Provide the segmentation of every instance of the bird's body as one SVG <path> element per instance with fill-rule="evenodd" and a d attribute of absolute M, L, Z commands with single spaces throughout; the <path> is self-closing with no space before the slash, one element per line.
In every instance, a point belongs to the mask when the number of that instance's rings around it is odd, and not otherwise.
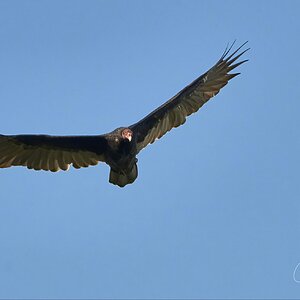
<path fill-rule="evenodd" d="M 133 183 L 137 176 L 137 168 L 136 161 L 137 163 L 136 152 L 136 140 L 134 139 L 130 140 L 121 138 L 122 132 L 125 130 L 131 131 L 129 128 L 121 127 L 112 132 L 108 139 L 109 151 L 107 151 L 106 162 L 111 168 L 109 180 L 111 183 L 116 184 L 122 187 L 129 183 Z"/>
<path fill-rule="evenodd" d="M 195 112 L 212 97 L 216 95 L 222 87 L 231 79 L 240 73 L 228 74 L 231 70 L 245 62 L 246 60 L 233 64 L 247 49 L 234 57 L 243 45 L 227 57 L 232 46 L 226 50 L 219 61 L 208 71 L 202 75 L 172 98 L 140 121 L 130 126 L 117 128 L 111 133 L 93 136 L 60 136 L 38 135 L 0 135 L 0 168 L 5 168 L 13 166 L 25 166 L 30 169 L 55 171 L 68 169 L 71 165 L 75 168 L 85 167 L 96 164 L 100 161 L 109 165 L 111 169 L 109 181 L 121 187 L 134 182 L 138 174 L 136 156 L 144 147 L 158 139 L 173 128 L 185 123 L 186 117 Z"/>

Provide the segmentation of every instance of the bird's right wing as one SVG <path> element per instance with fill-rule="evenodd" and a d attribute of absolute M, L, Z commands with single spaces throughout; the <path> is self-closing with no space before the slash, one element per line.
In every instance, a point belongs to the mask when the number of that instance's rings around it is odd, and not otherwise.
<path fill-rule="evenodd" d="M 49 170 L 53 172 L 60 170 L 68 170 L 71 164 L 76 168 L 87 167 L 91 165 L 95 165 L 100 161 L 105 162 L 105 155 L 107 148 L 107 141 L 104 135 L 92 136 L 60 136 L 38 135 L 0 135 L 0 168 L 5 168 L 13 166 L 25 166 L 30 169 L 41 170 Z"/>

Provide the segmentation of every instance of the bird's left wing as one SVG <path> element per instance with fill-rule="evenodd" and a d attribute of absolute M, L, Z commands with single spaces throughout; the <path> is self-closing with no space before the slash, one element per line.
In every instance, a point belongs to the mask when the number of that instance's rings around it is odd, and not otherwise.
<path fill-rule="evenodd" d="M 60 136 L 38 135 L 0 135 L 0 168 L 5 168 L 13 166 L 25 166 L 30 169 L 41 170 L 49 170 L 54 172 L 60 170 L 67 170 L 71 164 L 76 168 L 87 167 L 90 165 L 96 165 L 100 161 L 105 161 L 105 153 L 107 149 L 107 141 L 104 135 L 92 136 Z"/>
<path fill-rule="evenodd" d="M 233 64 L 239 57 L 249 49 L 247 49 L 240 53 L 237 52 L 248 42 L 246 42 L 230 55 L 228 55 L 234 43 L 231 46 L 228 50 L 226 49 L 224 53 L 217 63 L 212 68 L 202 75 L 172 98 L 161 106 L 152 112 L 140 121 L 129 127 L 133 131 L 137 141 L 137 150 L 138 152 L 149 144 L 160 138 L 174 127 L 177 127 L 185 123 L 187 116 L 197 111 L 212 97 L 219 93 L 220 89 L 226 85 L 228 81 L 240 73 L 229 74 L 229 72 L 248 60 L 244 60 Z"/>

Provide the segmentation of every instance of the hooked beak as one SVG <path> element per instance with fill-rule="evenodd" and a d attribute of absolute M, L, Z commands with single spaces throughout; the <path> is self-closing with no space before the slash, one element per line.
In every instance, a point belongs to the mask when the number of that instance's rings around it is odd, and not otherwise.
<path fill-rule="evenodd" d="M 132 136 L 130 135 L 128 137 L 127 135 L 127 139 L 129 140 L 130 143 L 132 139 Z"/>

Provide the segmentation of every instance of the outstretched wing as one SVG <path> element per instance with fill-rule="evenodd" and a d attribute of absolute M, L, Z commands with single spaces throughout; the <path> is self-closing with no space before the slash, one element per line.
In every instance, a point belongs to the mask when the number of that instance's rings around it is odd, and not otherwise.
<path fill-rule="evenodd" d="M 249 48 L 239 53 L 237 52 L 248 42 L 246 42 L 230 55 L 228 55 L 234 43 L 227 49 L 217 63 L 208 71 L 202 75 L 168 101 L 135 124 L 129 127 L 134 133 L 137 139 L 137 150 L 138 152 L 149 144 L 162 137 L 162 136 L 173 128 L 177 127 L 185 123 L 187 116 L 197 111 L 212 97 L 219 93 L 220 89 L 226 85 L 229 80 L 240 74 L 240 73 L 229 74 L 229 72 L 248 60 L 245 60 L 232 64 L 243 54 L 250 49 Z"/>
<path fill-rule="evenodd" d="M 8 136 L 4 135 L 0 135 L 0 168 L 5 168 L 13 166 L 25 166 L 30 169 L 41 170 L 49 170 L 53 172 L 60 170 L 67 170 L 71 164 L 76 168 L 87 167 L 90 165 L 96 165 L 100 161 L 105 161 L 105 154 L 107 147 L 107 141 L 104 135 L 94 136 L 60 136 L 38 135 L 12 135 Z"/>

